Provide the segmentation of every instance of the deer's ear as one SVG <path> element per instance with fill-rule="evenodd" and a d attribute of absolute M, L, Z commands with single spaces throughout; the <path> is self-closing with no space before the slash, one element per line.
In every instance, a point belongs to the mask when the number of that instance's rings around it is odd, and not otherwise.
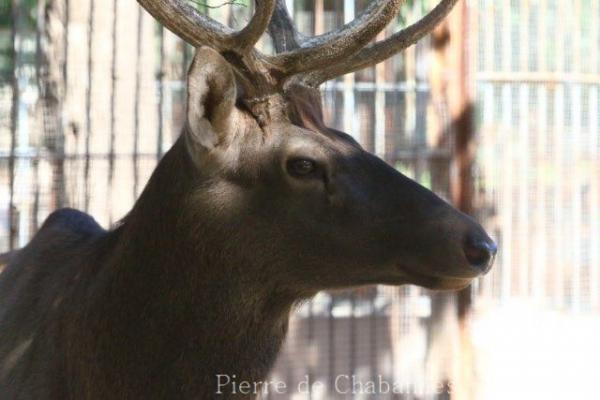
<path fill-rule="evenodd" d="M 187 111 L 187 121 L 189 133 L 194 142 L 207 149 L 211 149 L 225 142 L 227 135 L 232 135 L 237 113 L 235 106 L 236 98 L 236 84 L 233 70 L 226 60 L 217 52 L 207 47 L 202 47 L 197 50 L 188 74 L 187 92 L 188 96 Z"/>

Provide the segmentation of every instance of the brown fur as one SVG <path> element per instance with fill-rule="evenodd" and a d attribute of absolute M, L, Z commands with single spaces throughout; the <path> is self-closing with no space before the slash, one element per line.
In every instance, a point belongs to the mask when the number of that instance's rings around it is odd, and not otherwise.
<path fill-rule="evenodd" d="M 228 64 L 214 52 L 199 50 L 197 58 L 210 66 L 195 62 L 190 72 L 194 97 L 205 103 L 188 108 L 188 122 L 181 136 L 159 164 L 136 204 L 120 225 L 106 232 L 88 215 L 68 208 L 52 213 L 29 244 L 13 255 L 0 281 L 0 399 L 54 399 L 58 400 L 255 398 L 251 395 L 233 395 L 229 386 L 217 397 L 216 374 L 226 374 L 250 382 L 265 380 L 286 334 L 289 314 L 294 305 L 322 290 L 378 283 L 395 284 L 412 283 L 435 289 L 462 288 L 489 266 L 473 265 L 464 252 L 469 239 L 491 242 L 480 226 L 427 190 L 362 149 L 345 134 L 324 127 L 319 103 L 313 93 L 287 94 L 291 123 L 284 119 L 258 124 L 246 110 L 234 106 L 235 90 L 232 79 L 213 79 L 212 73 L 222 73 Z M 314 160 L 315 170 L 308 176 L 299 176 L 290 170 L 290 162 L 299 159 Z M 201 90 L 218 91 L 218 96 Z"/>

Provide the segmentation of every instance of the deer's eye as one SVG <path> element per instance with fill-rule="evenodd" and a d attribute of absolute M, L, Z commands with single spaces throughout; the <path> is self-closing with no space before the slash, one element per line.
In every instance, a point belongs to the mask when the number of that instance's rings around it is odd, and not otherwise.
<path fill-rule="evenodd" d="M 287 166 L 288 171 L 292 176 L 299 177 L 306 177 L 310 176 L 315 172 L 317 167 L 315 161 L 308 159 L 293 159 L 288 161 Z"/>

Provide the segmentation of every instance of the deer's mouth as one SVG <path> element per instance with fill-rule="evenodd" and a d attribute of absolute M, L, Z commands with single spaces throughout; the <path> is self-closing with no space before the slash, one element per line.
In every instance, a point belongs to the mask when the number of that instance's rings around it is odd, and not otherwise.
<path fill-rule="evenodd" d="M 469 286 L 473 279 L 461 278 L 443 278 L 430 276 L 420 275 L 412 275 L 411 278 L 411 283 L 424 287 L 428 289 L 437 290 L 460 290 L 465 288 Z"/>
<path fill-rule="evenodd" d="M 436 275 L 428 274 L 416 271 L 414 269 L 403 266 L 401 268 L 406 278 L 407 283 L 413 284 L 434 290 L 460 290 L 468 287 L 474 278 L 470 277 L 455 277 Z"/>

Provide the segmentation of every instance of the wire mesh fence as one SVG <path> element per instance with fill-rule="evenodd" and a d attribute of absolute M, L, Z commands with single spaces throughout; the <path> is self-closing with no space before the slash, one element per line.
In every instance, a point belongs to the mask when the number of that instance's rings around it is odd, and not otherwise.
<path fill-rule="evenodd" d="M 481 294 L 504 301 L 517 297 L 526 298 L 541 305 L 575 311 L 598 310 L 600 285 L 600 227 L 599 223 L 600 153 L 600 104 L 598 100 L 600 85 L 600 6 L 594 1 L 566 1 L 504 2 L 476 1 L 472 6 L 473 36 L 477 43 L 472 61 L 475 73 L 479 110 L 480 151 L 479 164 L 480 201 L 496 210 L 493 220 L 502 248 L 498 265 L 491 277 L 481 283 Z"/>
<path fill-rule="evenodd" d="M 475 285 L 475 305 L 508 303 L 516 297 L 569 311 L 597 311 L 600 292 L 600 196 L 599 54 L 600 10 L 595 1 L 536 0 L 530 2 L 469 0 L 469 59 L 477 110 L 477 167 L 475 173 L 477 211 L 500 242 L 500 255 L 493 274 Z M 0 250 L 23 247 L 52 210 L 66 205 L 88 211 L 106 228 L 127 214 L 157 162 L 178 135 L 185 111 L 185 75 L 194 50 L 159 26 L 132 1 L 64 0 L 14 1 L 0 1 Z M 453 296 L 412 288 L 369 287 L 355 292 L 323 293 L 297 311 L 291 323 L 289 337 L 272 377 L 295 387 L 307 381 L 307 390 L 285 394 L 269 393 L 264 398 L 366 398 L 423 399 L 448 397 L 453 361 L 461 346 Z M 453 151 L 448 105 L 431 95 L 431 46 L 427 40 L 378 66 L 336 79 L 322 87 L 327 123 L 353 135 L 363 146 L 446 198 L 450 197 Z M 352 19 L 369 2 L 349 0 L 288 1 L 288 5 L 302 33 L 323 33 Z M 206 13 L 237 28 L 245 23 L 252 10 L 252 1 L 240 1 L 238 5 L 210 8 L 200 4 Z M 352 394 L 352 376 L 362 383 L 379 379 L 400 385 L 397 392 L 373 395 L 364 389 Z M 412 3 L 384 34 L 389 34 L 422 14 L 428 5 L 426 1 Z M 269 52 L 267 36 L 259 44 Z"/>
<path fill-rule="evenodd" d="M 179 133 L 185 106 L 185 74 L 194 50 L 155 23 L 135 2 L 115 2 L 49 0 L 37 3 L 14 2 L 7 10 L 16 17 L 5 22 L 5 54 L 12 64 L 4 73 L 1 159 L 2 198 L 0 247 L 6 249 L 24 246 L 48 214 L 56 208 L 68 206 L 88 211 L 106 228 L 125 215 L 144 186 L 154 166 Z M 315 398 L 354 397 L 339 386 L 353 382 L 336 382 L 336 376 L 379 377 L 388 381 L 400 381 L 404 386 L 393 397 L 410 398 L 425 390 L 425 363 L 431 300 L 422 290 L 412 287 L 397 289 L 372 287 L 358 292 L 324 293 L 303 307 L 293 319 L 287 344 L 272 376 L 297 386 L 305 379 L 321 383 L 323 388 L 311 387 L 306 396 Z M 431 117 L 426 62 L 429 43 L 425 42 L 379 67 L 333 81 L 323 89 L 327 122 L 354 135 L 366 148 L 442 193 L 448 193 L 448 167 L 451 147 L 432 149 L 428 144 L 428 121 Z M 297 2 L 290 4 L 301 31 L 309 34 L 325 32 L 350 20 L 368 3 L 351 1 Z M 212 16 L 235 27 L 244 24 L 251 12 L 251 1 L 238 5 L 204 9 Z M 417 18 L 421 10 L 414 8 L 400 19 Z M 411 358 L 399 357 L 405 346 L 411 346 Z M 264 37 L 262 45 L 268 51 L 270 44 Z M 278 398 L 272 392 L 266 398 Z"/>

